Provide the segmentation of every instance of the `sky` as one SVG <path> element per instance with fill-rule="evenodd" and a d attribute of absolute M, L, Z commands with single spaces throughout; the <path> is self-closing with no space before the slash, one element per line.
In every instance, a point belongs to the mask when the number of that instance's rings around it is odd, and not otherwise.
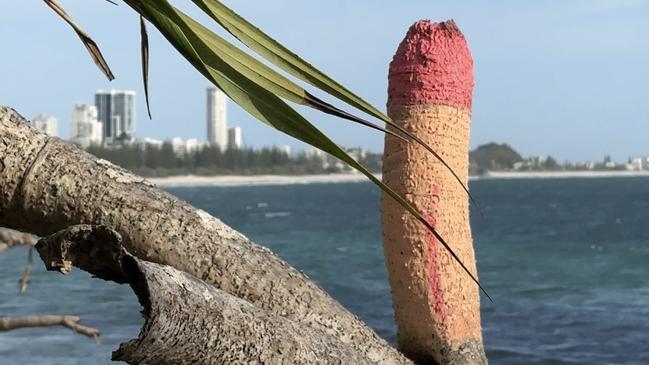
<path fill-rule="evenodd" d="M 649 4 L 649 0 L 559 0 L 529 1 L 331 0 L 323 1 L 273 0 L 224 1 L 229 6 L 320 69 L 381 109 L 385 110 L 388 65 L 399 43 L 412 23 L 420 19 L 439 21 L 454 19 L 465 35 L 474 58 L 476 83 L 474 97 L 471 147 L 492 141 L 508 143 L 524 155 L 552 155 L 560 160 L 601 160 L 606 153 L 618 161 L 634 155 L 649 155 Z M 205 90 L 209 83 L 194 69 L 150 25 L 150 91 L 153 120 L 148 120 L 143 94 L 140 65 L 138 16 L 119 0 L 119 7 L 102 0 L 59 0 L 69 13 L 98 43 L 117 78 L 111 83 L 98 71 L 75 34 L 40 0 L 5 1 L 0 19 L 0 104 L 11 106 L 30 119 L 40 112 L 58 117 L 61 137 L 67 137 L 70 117 L 75 103 L 92 103 L 97 89 L 131 89 L 137 92 L 137 136 L 161 139 L 176 137 L 205 139 Z M 339 144 L 350 147 L 361 146 L 377 152 L 383 149 L 383 137 L 380 133 L 328 116 L 308 111 L 304 114 Z M 301 143 L 256 121 L 230 102 L 229 125 L 243 127 L 244 141 L 249 146 L 283 145 L 304 148 Z M 171 1 L 220 34 L 225 34 L 188 0 Z"/>

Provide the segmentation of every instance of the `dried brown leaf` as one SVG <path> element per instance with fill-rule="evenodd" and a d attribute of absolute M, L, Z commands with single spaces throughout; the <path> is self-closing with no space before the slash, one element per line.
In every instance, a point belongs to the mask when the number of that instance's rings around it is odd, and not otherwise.
<path fill-rule="evenodd" d="M 113 80 L 115 78 L 100 50 L 96 43 L 78 26 L 61 6 L 54 0 L 44 0 L 45 3 L 51 8 L 65 21 L 70 25 L 77 34 L 88 51 L 94 62 L 106 76 L 109 80 Z"/>
<path fill-rule="evenodd" d="M 141 44 L 141 53 L 142 71 L 143 81 L 144 85 L 145 97 L 149 119 L 152 119 L 151 114 L 149 99 L 148 79 L 149 69 L 149 47 L 148 34 L 145 22 L 144 17 L 140 16 L 140 22 Z"/>

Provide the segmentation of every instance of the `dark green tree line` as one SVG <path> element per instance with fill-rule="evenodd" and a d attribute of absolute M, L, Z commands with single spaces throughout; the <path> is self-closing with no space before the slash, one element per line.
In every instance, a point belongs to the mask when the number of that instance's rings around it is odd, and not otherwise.
<path fill-rule="evenodd" d="M 91 146 L 87 151 L 98 157 L 145 176 L 165 176 L 187 174 L 205 175 L 226 174 L 316 174 L 336 172 L 340 170 L 324 165 L 322 157 L 301 152 L 295 156 L 291 156 L 281 149 L 275 147 L 256 150 L 251 148 L 221 150 L 214 146 L 203 146 L 193 151 L 178 153 L 174 151 L 173 146 L 170 142 L 166 142 L 159 146 L 153 144 L 139 145 L 128 145 L 117 148 L 109 148 L 98 146 Z"/>

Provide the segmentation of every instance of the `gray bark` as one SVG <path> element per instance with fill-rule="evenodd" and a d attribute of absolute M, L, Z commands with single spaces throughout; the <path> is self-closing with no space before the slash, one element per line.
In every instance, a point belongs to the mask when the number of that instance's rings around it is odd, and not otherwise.
<path fill-rule="evenodd" d="M 36 247 L 47 269 L 67 273 L 72 266 L 77 266 L 100 278 L 129 284 L 144 307 L 143 314 L 145 321 L 138 338 L 123 344 L 113 354 L 113 360 L 124 361 L 133 364 L 248 364 L 255 363 L 278 364 L 368 364 L 373 363 L 357 351 L 337 338 L 256 307 L 244 300 L 233 296 L 186 273 L 169 266 L 143 261 L 131 255 L 122 247 L 120 234 L 105 226 L 79 225 L 71 227 L 39 241 Z"/>
<path fill-rule="evenodd" d="M 33 235 L 5 228 L 0 228 L 0 253 L 11 248 L 19 246 L 27 246 L 31 247 L 36 243 L 36 239 Z"/>
<path fill-rule="evenodd" d="M 10 331 L 18 329 L 34 327 L 63 326 L 75 332 L 94 339 L 98 343 L 100 334 L 99 330 L 81 325 L 79 324 L 80 318 L 75 316 L 63 315 L 39 315 L 35 316 L 13 317 L 0 317 L 0 331 Z"/>
<path fill-rule="evenodd" d="M 267 249 L 257 245 L 219 220 L 155 187 L 144 179 L 136 176 L 106 161 L 100 160 L 56 138 L 50 138 L 30 127 L 24 118 L 10 108 L 0 107 L 0 225 L 44 236 L 77 224 L 93 224 L 109 226 L 121 234 L 125 248 L 139 259 L 171 266 L 194 276 L 269 313 L 284 317 L 303 326 L 324 332 L 347 344 L 372 362 L 405 364 L 412 363 L 300 272 L 291 267 Z"/>

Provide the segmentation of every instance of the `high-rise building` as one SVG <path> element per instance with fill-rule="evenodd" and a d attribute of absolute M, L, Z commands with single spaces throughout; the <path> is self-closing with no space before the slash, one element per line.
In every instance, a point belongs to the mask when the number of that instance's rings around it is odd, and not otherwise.
<path fill-rule="evenodd" d="M 58 136 L 58 122 L 56 118 L 43 114 L 38 114 L 32 121 L 32 125 L 37 129 L 42 132 L 52 137 Z"/>
<path fill-rule="evenodd" d="M 135 137 L 135 91 L 119 91 L 115 90 L 105 91 L 99 90 L 95 95 L 95 105 L 98 111 L 98 119 L 103 125 L 103 138 L 105 143 L 112 144 L 120 144 L 132 142 Z"/>
<path fill-rule="evenodd" d="M 207 140 L 210 145 L 217 146 L 222 150 L 226 149 L 228 145 L 227 112 L 227 96 L 220 90 L 213 87 L 207 88 Z"/>
<path fill-rule="evenodd" d="M 234 127 L 228 129 L 228 149 L 238 150 L 242 148 L 242 131 L 241 127 Z"/>
<path fill-rule="evenodd" d="M 85 104 L 76 104 L 70 120 L 70 141 L 81 146 L 81 147 L 86 148 L 92 145 L 100 145 L 103 139 L 102 137 L 103 131 L 102 124 L 98 119 L 97 107 Z"/>

